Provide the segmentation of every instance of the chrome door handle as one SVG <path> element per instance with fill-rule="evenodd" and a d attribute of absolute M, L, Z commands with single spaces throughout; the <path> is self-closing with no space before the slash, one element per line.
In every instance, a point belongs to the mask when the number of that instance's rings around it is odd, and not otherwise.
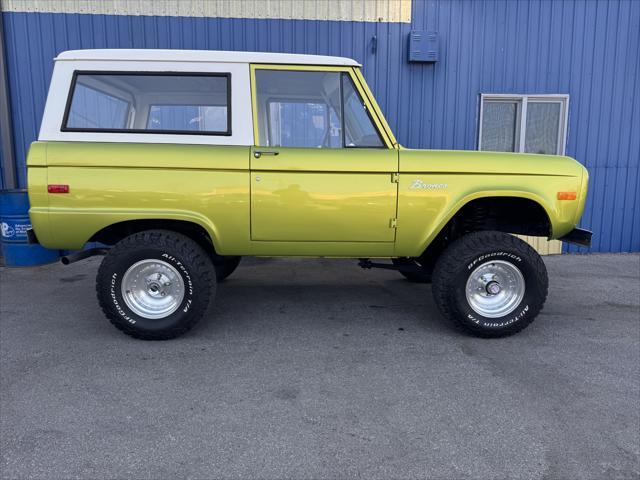
<path fill-rule="evenodd" d="M 254 155 L 255 158 L 259 158 L 263 155 L 270 155 L 275 156 L 279 155 L 279 152 L 277 151 L 256 151 L 255 150 Z"/>

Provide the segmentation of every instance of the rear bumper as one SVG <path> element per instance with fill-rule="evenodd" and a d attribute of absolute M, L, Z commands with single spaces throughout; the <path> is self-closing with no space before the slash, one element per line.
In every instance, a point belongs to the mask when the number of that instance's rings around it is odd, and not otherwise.
<path fill-rule="evenodd" d="M 571 243 L 586 247 L 590 247 L 592 238 L 592 232 L 584 229 L 576 228 L 571 231 L 567 234 L 559 238 L 559 240 L 564 242 Z"/>

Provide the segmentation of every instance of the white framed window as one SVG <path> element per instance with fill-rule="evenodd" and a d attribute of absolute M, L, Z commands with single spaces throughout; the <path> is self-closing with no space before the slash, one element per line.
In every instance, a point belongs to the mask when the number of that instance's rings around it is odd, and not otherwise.
<path fill-rule="evenodd" d="M 172 59 L 153 61 L 139 60 L 78 60 L 58 58 L 55 64 L 38 139 L 42 141 L 107 142 L 218 145 L 238 145 L 249 146 L 254 144 L 250 91 L 249 64 L 240 62 L 186 61 Z M 107 97 L 98 96 L 93 91 L 81 91 L 78 105 L 94 105 L 92 109 L 69 108 L 70 130 L 64 120 L 69 95 L 60 93 L 72 91 L 75 72 L 96 72 L 95 76 L 119 73 L 136 76 L 142 73 L 148 74 L 147 78 L 169 76 L 191 77 L 194 72 L 201 74 L 203 79 L 210 79 L 209 88 L 198 92 L 217 92 L 221 79 L 227 78 L 226 99 L 224 95 L 209 96 L 205 99 L 188 98 L 190 92 L 185 90 L 190 82 L 180 82 L 180 89 L 169 95 L 157 89 L 145 89 L 144 106 L 112 89 Z M 104 82 L 86 82 L 89 89 L 104 91 Z M 93 114 L 97 107 L 101 113 L 100 118 L 81 119 L 86 114 Z M 121 113 L 128 110 L 124 129 Z M 161 51 L 161 57 L 171 56 L 173 51 Z M 89 128 L 97 122 L 99 128 Z M 175 54 L 184 56 L 184 50 Z"/>
<path fill-rule="evenodd" d="M 501 94 L 481 94 L 480 119 L 478 142 L 478 150 L 560 155 L 565 155 L 568 113 L 569 95 L 561 94 L 531 95 Z"/>

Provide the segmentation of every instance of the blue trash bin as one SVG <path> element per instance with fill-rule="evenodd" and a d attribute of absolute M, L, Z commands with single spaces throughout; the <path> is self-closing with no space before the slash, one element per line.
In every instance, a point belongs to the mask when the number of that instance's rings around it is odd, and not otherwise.
<path fill-rule="evenodd" d="M 6 266 L 11 267 L 32 266 L 50 263 L 59 259 L 59 251 L 46 249 L 39 245 L 28 245 L 27 231 L 31 226 L 28 214 L 29 206 L 27 191 L 23 189 L 0 190 L 0 222 L 2 255 Z"/>

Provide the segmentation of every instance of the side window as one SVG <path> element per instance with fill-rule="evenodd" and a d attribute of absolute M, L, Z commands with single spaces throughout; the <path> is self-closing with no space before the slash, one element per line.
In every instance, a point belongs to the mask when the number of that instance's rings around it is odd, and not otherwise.
<path fill-rule="evenodd" d="M 568 96 L 564 95 L 500 95 L 492 94 L 482 96 L 479 143 L 479 149 L 490 151 L 523 152 L 527 153 L 559 155 L 563 154 L 566 141 L 566 127 Z"/>
<path fill-rule="evenodd" d="M 288 70 L 259 70 L 255 72 L 259 146 L 314 148 L 384 147 L 367 111 L 348 74 L 339 72 L 298 71 Z"/>
<path fill-rule="evenodd" d="M 259 144 L 263 146 L 276 146 L 318 148 L 338 148 L 342 146 L 340 84 L 340 72 L 332 72 L 266 70 L 256 70 L 256 96 L 258 107 Z"/>
<path fill-rule="evenodd" d="M 179 73 L 77 72 L 74 77 L 62 131 L 99 131 L 142 133 L 174 133 L 220 135 L 230 135 L 230 74 Z"/>

